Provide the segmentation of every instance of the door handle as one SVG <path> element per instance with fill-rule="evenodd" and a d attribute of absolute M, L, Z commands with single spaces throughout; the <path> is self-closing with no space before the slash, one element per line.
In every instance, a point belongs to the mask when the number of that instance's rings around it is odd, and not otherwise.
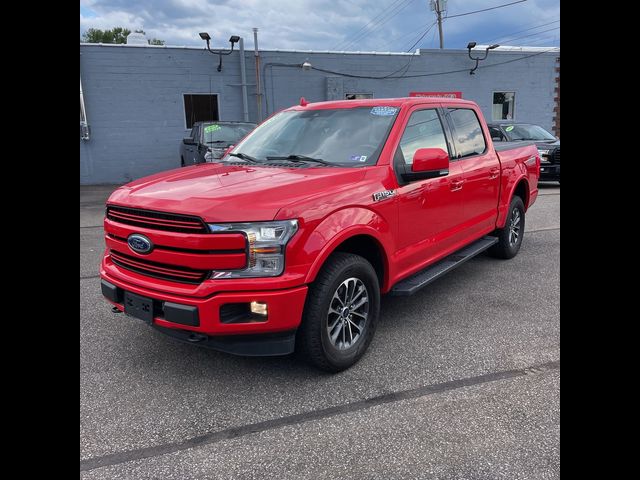
<path fill-rule="evenodd" d="M 458 180 L 460 181 L 452 181 L 450 185 L 451 185 L 451 191 L 457 191 L 462 189 L 462 186 L 464 182 L 463 180 Z"/>
<path fill-rule="evenodd" d="M 490 170 L 489 175 L 489 179 L 495 179 L 499 176 L 500 172 L 501 171 L 497 168 L 494 168 Z"/>

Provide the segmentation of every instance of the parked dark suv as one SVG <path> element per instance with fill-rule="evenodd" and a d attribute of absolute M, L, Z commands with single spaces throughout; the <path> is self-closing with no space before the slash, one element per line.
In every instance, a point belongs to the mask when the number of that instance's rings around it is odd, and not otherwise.
<path fill-rule="evenodd" d="M 560 182 L 560 140 L 539 125 L 516 122 L 503 121 L 490 123 L 488 125 L 492 138 L 493 142 L 508 141 L 533 141 L 536 145 L 541 156 L 541 164 L 540 181 L 556 181 Z"/>
<path fill-rule="evenodd" d="M 209 122 L 195 122 L 191 131 L 189 137 L 184 138 L 180 146 L 180 150 L 181 166 L 184 166 L 208 162 L 221 158 L 225 150 L 230 146 L 236 143 L 256 127 L 255 123 L 226 121 L 211 121 Z"/>

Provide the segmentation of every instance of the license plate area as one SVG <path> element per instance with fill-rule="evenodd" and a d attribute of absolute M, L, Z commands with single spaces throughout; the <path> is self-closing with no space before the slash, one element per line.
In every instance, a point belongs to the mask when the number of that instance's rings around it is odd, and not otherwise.
<path fill-rule="evenodd" d="M 124 313 L 130 316 L 140 319 L 151 325 L 154 317 L 153 299 L 125 291 L 124 294 Z"/>

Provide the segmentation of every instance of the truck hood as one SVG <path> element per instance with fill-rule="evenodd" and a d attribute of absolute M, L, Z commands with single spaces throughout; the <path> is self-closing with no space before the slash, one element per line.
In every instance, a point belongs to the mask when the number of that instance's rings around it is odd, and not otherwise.
<path fill-rule="evenodd" d="M 329 195 L 349 184 L 353 185 L 364 178 L 365 170 L 357 168 L 325 167 L 313 168 L 291 168 L 244 165 L 240 166 L 211 163 L 167 171 L 137 180 L 117 189 L 109 198 L 108 203 L 137 208 L 201 216 L 206 222 L 241 222 L 273 220 L 281 208 L 320 194 Z"/>

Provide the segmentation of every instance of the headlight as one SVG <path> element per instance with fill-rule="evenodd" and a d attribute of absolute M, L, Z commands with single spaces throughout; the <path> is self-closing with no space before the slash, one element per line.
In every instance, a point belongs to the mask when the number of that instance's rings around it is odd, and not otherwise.
<path fill-rule="evenodd" d="M 262 277 L 271 277 L 280 275 L 284 270 L 284 257 L 286 244 L 298 230 L 298 220 L 292 220 L 282 221 L 243 223 L 225 223 L 208 225 L 212 233 L 226 233 L 237 232 L 242 233 L 247 237 L 248 245 L 248 263 L 245 269 L 230 271 L 212 271 L 210 279 Z"/>
<path fill-rule="evenodd" d="M 550 150 L 546 149 L 538 149 L 539 154 L 542 156 L 547 156 L 549 154 Z"/>

